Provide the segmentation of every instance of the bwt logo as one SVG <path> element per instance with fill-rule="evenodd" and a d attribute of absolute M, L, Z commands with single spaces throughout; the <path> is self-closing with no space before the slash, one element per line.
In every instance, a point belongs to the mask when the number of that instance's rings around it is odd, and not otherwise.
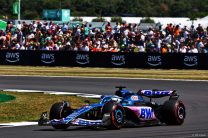
<path fill-rule="evenodd" d="M 77 54 L 76 57 L 76 61 L 77 63 L 83 65 L 91 63 L 90 62 L 90 60 L 88 59 L 90 59 L 88 54 Z"/>
<path fill-rule="evenodd" d="M 149 108 L 141 108 L 141 112 L 140 117 L 146 119 L 151 119 L 155 116 L 154 115 L 153 109 Z"/>
<path fill-rule="evenodd" d="M 41 62 L 42 62 L 46 64 L 50 64 L 55 62 L 55 55 L 53 54 L 48 54 L 42 53 L 41 58 Z"/>
<path fill-rule="evenodd" d="M 20 61 L 20 56 L 19 52 L 14 52 L 16 53 L 11 52 L 7 52 L 6 55 L 6 61 L 11 63 L 15 63 Z"/>
<path fill-rule="evenodd" d="M 125 63 L 125 55 L 112 55 L 111 62 L 113 64 L 117 66 L 125 65 L 126 61 Z"/>
<path fill-rule="evenodd" d="M 162 61 L 161 56 L 148 56 L 147 63 L 151 66 L 157 66 L 162 65 Z"/>
<path fill-rule="evenodd" d="M 141 92 L 143 93 L 143 94 L 147 96 L 151 96 L 155 95 L 159 96 L 160 95 L 169 96 L 171 92 L 172 91 L 155 91 L 149 90 L 145 90 Z"/>
<path fill-rule="evenodd" d="M 198 61 L 197 56 L 184 56 L 184 65 L 189 66 L 187 67 L 197 66 L 198 65 Z"/>

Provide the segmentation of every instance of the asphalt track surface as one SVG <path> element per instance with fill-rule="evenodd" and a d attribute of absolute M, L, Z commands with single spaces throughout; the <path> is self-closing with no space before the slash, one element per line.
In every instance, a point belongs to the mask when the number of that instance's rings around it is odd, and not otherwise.
<path fill-rule="evenodd" d="M 43 90 L 61 91 L 72 92 L 86 93 L 99 94 L 112 94 L 115 90 L 114 86 L 123 85 L 128 86 L 128 88 L 134 91 L 141 89 L 176 89 L 180 95 L 181 99 L 186 106 L 186 110 L 187 114 L 184 124 L 181 126 L 155 126 L 147 127 L 127 128 L 123 128 L 119 130 L 92 129 L 83 127 L 70 127 L 66 130 L 62 131 L 56 130 L 49 126 L 45 127 L 35 126 L 27 126 L 8 128 L 0 128 L 0 138 L 66 138 L 124 138 L 147 138 L 151 137 L 158 138 L 164 137 L 162 138 L 181 138 L 208 137 L 208 82 L 190 81 L 179 81 L 157 80 L 148 80 L 126 79 L 112 79 L 90 78 L 63 78 L 55 77 L 57 78 L 37 77 L 10 77 L 0 76 L 0 89 L 20 89 Z"/>

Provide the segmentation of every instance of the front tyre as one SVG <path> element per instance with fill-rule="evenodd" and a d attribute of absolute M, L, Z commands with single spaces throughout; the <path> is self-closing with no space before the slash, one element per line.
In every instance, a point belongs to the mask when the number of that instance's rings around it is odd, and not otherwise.
<path fill-rule="evenodd" d="M 54 104 L 53 104 L 50 110 L 49 118 L 50 120 L 57 119 L 61 119 L 66 117 L 73 112 L 72 111 L 72 110 L 69 103 L 65 102 L 59 102 Z M 67 124 L 53 124 L 52 127 L 56 129 L 66 129 L 70 126 Z"/>
<path fill-rule="evenodd" d="M 112 101 L 111 101 L 107 103 L 103 106 L 102 112 L 103 116 L 104 119 L 107 115 L 108 116 L 107 121 L 108 122 L 106 126 L 107 128 L 112 129 L 119 129 L 123 126 L 125 118 L 125 112 L 122 106 Z"/>
<path fill-rule="evenodd" d="M 164 122 L 168 125 L 181 125 L 185 122 L 184 121 L 186 114 L 185 107 L 183 103 L 181 102 L 183 101 L 174 100 L 171 100 L 167 101 L 163 104 L 162 109 L 163 118 Z"/>

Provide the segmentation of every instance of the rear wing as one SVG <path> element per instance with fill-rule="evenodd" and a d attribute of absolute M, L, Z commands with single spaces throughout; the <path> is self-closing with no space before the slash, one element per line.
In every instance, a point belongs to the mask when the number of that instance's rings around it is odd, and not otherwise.
<path fill-rule="evenodd" d="M 175 98 L 177 98 L 178 100 L 179 95 L 177 95 L 176 90 L 139 90 L 137 94 L 143 96 L 150 98 L 159 98 L 163 97 L 170 96 L 170 99 Z"/>

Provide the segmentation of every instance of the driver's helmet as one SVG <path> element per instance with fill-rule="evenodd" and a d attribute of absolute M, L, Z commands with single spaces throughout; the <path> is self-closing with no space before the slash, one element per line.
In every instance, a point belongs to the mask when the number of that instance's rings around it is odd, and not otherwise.
<path fill-rule="evenodd" d="M 115 93 L 116 96 L 122 97 L 123 96 L 121 91 L 119 90 L 118 89 Z"/>

